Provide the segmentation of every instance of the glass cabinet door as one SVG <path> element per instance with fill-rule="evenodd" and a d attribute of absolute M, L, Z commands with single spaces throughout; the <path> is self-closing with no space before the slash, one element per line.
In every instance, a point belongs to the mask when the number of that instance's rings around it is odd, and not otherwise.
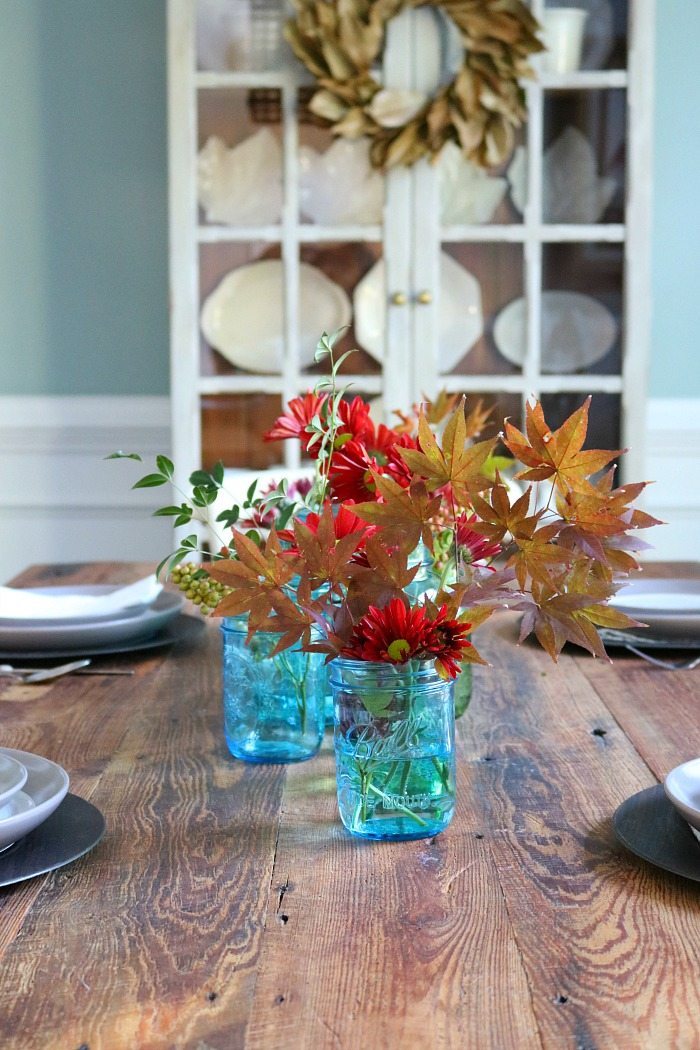
<path fill-rule="evenodd" d="M 593 392 L 591 440 L 608 447 L 639 443 L 644 382 L 648 219 L 645 196 L 631 187 L 649 144 L 644 107 L 636 103 L 631 122 L 630 92 L 644 95 L 644 63 L 650 62 L 652 13 L 651 0 L 593 0 L 532 0 L 533 14 L 544 22 L 550 6 L 585 10 L 580 67 L 562 71 L 551 56 L 532 60 L 536 77 L 525 85 L 529 120 L 516 134 L 514 152 L 499 169 L 484 171 L 467 162 L 456 144 L 448 143 L 438 160 L 382 173 L 371 169 L 367 141 L 334 138 L 307 106 L 316 87 L 284 43 L 281 30 L 288 13 L 284 0 L 169 0 L 170 78 L 172 375 L 175 460 L 184 473 L 222 458 L 230 468 L 299 467 L 298 443 L 266 444 L 262 438 L 287 401 L 311 388 L 326 369 L 314 361 L 314 346 L 323 329 L 348 328 L 337 350 L 358 349 L 343 365 L 343 378 L 384 417 L 445 389 L 491 406 L 494 432 L 506 415 L 521 422 L 526 399 L 541 396 L 555 425 Z M 458 69 L 462 47 L 449 20 L 437 9 L 420 8 L 390 19 L 379 75 L 384 87 L 432 92 Z"/>

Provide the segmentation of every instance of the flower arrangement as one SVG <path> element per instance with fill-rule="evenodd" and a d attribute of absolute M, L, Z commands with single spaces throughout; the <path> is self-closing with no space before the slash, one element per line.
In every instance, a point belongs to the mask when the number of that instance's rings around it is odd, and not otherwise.
<path fill-rule="evenodd" d="M 345 354 L 335 359 L 336 334 L 320 338 L 315 359 L 329 363 L 329 374 L 312 391 L 293 399 L 266 436 L 267 441 L 296 440 L 314 467 L 314 480 L 294 489 L 283 481 L 259 494 L 253 482 L 244 501 L 217 514 L 216 524 L 226 529 L 220 548 L 206 565 L 190 564 L 199 552 L 197 534 L 188 535 L 162 565 L 196 603 L 246 632 L 249 647 L 260 634 L 273 639 L 268 656 L 306 652 L 329 663 L 335 701 L 339 804 L 345 826 L 367 837 L 403 838 L 438 832 L 450 818 L 454 797 L 454 730 L 444 692 L 466 667 L 483 661 L 471 633 L 500 607 L 521 612 L 520 642 L 533 633 L 554 661 L 567 641 L 605 657 L 598 627 L 622 629 L 639 625 L 608 602 L 637 564 L 634 554 L 647 545 L 636 534 L 658 521 L 634 506 L 645 482 L 614 486 L 614 461 L 621 451 L 584 449 L 590 398 L 553 432 L 538 402 L 527 405 L 524 433 L 507 420 L 500 436 L 481 439 L 490 414 L 479 405 L 467 414 L 464 399 L 444 394 L 408 414 L 398 413 L 395 427 L 372 421 L 368 405 L 339 384 Z M 191 476 L 192 492 L 182 503 L 160 509 L 178 525 L 207 520 L 223 486 L 224 467 L 218 463 L 211 472 L 197 471 Z M 173 464 L 157 456 L 157 472 L 140 479 L 136 488 L 172 482 Z M 514 483 L 504 480 L 505 472 L 519 465 Z M 496 454 L 499 441 L 508 455 Z"/>
<path fill-rule="evenodd" d="M 333 337 L 322 336 L 316 358 L 330 361 L 330 377 L 305 396 L 293 399 L 267 435 L 268 440 L 296 439 L 316 466 L 316 478 L 305 503 L 289 509 L 286 489 L 271 496 L 283 519 L 272 524 L 264 541 L 234 528 L 228 556 L 214 561 L 205 571 L 227 591 L 215 608 L 217 615 L 248 615 L 250 637 L 258 630 L 281 631 L 279 650 L 296 643 L 327 655 L 400 664 L 416 659 L 434 659 L 441 674 L 454 678 L 464 662 L 483 662 L 467 634 L 500 607 L 522 611 L 521 641 L 532 631 L 554 660 L 566 642 L 578 644 L 597 656 L 605 655 L 596 627 L 625 629 L 636 623 L 607 603 L 630 572 L 639 567 L 633 554 L 644 546 L 635 533 L 658 522 L 632 505 L 646 483 L 613 487 L 614 461 L 620 451 L 584 450 L 590 398 L 556 431 L 550 431 L 540 404 L 528 405 L 524 435 L 508 421 L 500 439 L 513 460 L 495 456 L 498 439 L 477 440 L 489 416 L 480 407 L 466 417 L 463 400 L 442 395 L 434 404 L 404 417 L 396 428 L 373 424 L 367 404 L 336 385 L 343 358 L 333 359 Z M 515 497 L 501 476 L 505 465 L 518 460 L 523 467 L 514 477 L 526 485 Z M 418 593 L 414 583 L 422 564 L 416 549 L 427 552 L 433 585 Z"/>

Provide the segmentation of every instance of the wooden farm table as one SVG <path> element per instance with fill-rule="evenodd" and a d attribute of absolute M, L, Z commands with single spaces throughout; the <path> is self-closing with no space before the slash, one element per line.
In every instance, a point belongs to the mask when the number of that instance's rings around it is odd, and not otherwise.
<path fill-rule="evenodd" d="M 74 676 L 36 687 L 0 682 L 1 743 L 55 758 L 70 772 L 72 790 L 95 803 L 107 817 L 107 835 L 92 853 L 60 871 L 0 890 L 0 1047 L 27 1050 L 140 1050 L 153 1047 L 229 1048 L 456 1048 L 619 1050 L 700 1046 L 700 886 L 641 862 L 615 843 L 610 819 L 618 804 L 700 751 L 700 671 L 670 673 L 623 654 L 611 665 L 567 652 L 555 666 L 536 645 L 514 646 L 515 624 L 507 616 L 480 629 L 481 648 L 494 667 L 475 671 L 473 704 L 458 726 L 458 806 L 452 826 L 436 839 L 400 844 L 363 843 L 343 832 L 336 811 L 330 735 L 317 759 L 294 766 L 253 766 L 230 758 L 222 734 L 218 629 L 213 621 L 192 650 L 156 650 L 101 660 L 136 670 L 133 678 Z M 15 583 L 130 581 L 144 566 L 102 565 L 33 569 Z"/>

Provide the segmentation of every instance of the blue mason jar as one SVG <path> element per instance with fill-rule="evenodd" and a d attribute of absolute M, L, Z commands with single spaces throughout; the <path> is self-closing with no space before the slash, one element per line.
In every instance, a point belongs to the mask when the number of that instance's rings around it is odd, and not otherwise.
<path fill-rule="evenodd" d="M 324 730 L 325 700 L 328 689 L 328 677 L 323 654 L 302 652 L 298 646 L 271 655 L 281 634 L 260 631 L 246 645 L 247 621 L 243 618 L 225 618 L 221 626 L 223 642 L 223 693 L 225 736 L 229 750 L 234 757 L 256 763 L 286 763 L 302 761 L 313 757 L 319 749 Z"/>
<path fill-rule="evenodd" d="M 334 698 L 334 734 L 339 812 L 344 826 L 353 834 L 367 839 L 402 840 L 435 836 L 447 826 L 453 816 L 455 801 L 455 744 L 453 683 L 440 678 L 432 661 L 412 661 L 403 665 L 368 662 L 339 658 L 330 663 L 330 680 Z"/>

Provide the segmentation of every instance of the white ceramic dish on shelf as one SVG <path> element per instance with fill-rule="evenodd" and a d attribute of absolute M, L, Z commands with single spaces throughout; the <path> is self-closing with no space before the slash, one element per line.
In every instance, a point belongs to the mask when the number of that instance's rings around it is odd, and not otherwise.
<path fill-rule="evenodd" d="M 365 225 L 381 223 L 384 198 L 384 181 L 382 176 L 371 167 L 369 159 L 369 144 L 367 139 L 349 140 L 338 138 L 323 154 L 308 146 L 302 146 L 299 151 L 300 205 L 303 216 L 314 223 L 322 225 Z"/>
<path fill-rule="evenodd" d="M 651 578 L 631 580 L 612 597 L 610 604 L 645 624 L 658 636 L 668 640 L 700 637 L 700 580 L 677 578 L 657 579 Z"/>
<path fill-rule="evenodd" d="M 541 366 L 544 373 L 571 373 L 589 367 L 604 357 L 614 345 L 618 332 L 618 325 L 610 311 L 596 299 L 578 292 L 551 290 L 542 292 L 542 337 Z M 523 363 L 526 349 L 526 303 L 524 298 L 518 298 L 507 305 L 498 315 L 494 324 L 493 337 L 498 350 L 508 361 L 520 367 Z"/>
<path fill-rule="evenodd" d="M 247 371 L 268 374 L 280 373 L 283 365 L 284 339 L 284 268 L 281 260 L 264 260 L 239 267 L 225 276 L 203 305 L 200 318 L 202 332 L 207 342 L 233 365 Z M 300 349 L 300 367 L 305 368 L 313 364 L 316 345 L 321 331 L 331 332 L 351 323 L 352 308 L 346 292 L 317 268 L 306 263 L 300 263 L 299 341 Z"/>
<path fill-rule="evenodd" d="M 163 627 L 179 613 L 185 602 L 184 595 L 162 590 L 154 602 L 133 615 L 119 613 L 102 620 L 73 623 L 44 623 L 0 624 L 0 649 L 30 653 L 37 650 L 78 650 L 146 638 Z"/>
<path fill-rule="evenodd" d="M 440 295 L 438 365 L 440 372 L 450 372 L 473 346 L 482 334 L 483 320 L 480 285 L 476 278 L 444 251 L 440 254 Z M 386 317 L 386 289 L 384 261 L 380 259 L 357 285 L 354 294 L 355 331 L 358 343 L 377 361 L 383 361 Z"/>
<path fill-rule="evenodd" d="M 481 224 L 488 223 L 507 192 L 508 180 L 502 177 L 489 175 L 481 168 L 466 159 L 462 150 L 452 141 L 444 145 L 438 159 L 438 175 L 440 191 L 441 221 L 444 226 L 463 224 Z"/>
<path fill-rule="evenodd" d="M 609 176 L 598 176 L 598 163 L 593 147 L 585 135 L 576 127 L 568 125 L 544 153 L 542 176 L 542 206 L 544 222 L 566 224 L 595 224 L 602 218 L 613 197 L 617 187 L 617 180 Z M 515 151 L 507 172 L 512 200 L 518 210 L 524 214 L 527 198 L 527 161 L 525 147 L 519 146 Z"/>
<path fill-rule="evenodd" d="M 6 804 L 24 785 L 27 779 L 27 770 L 19 761 L 7 754 L 0 753 L 0 806 Z"/>
<path fill-rule="evenodd" d="M 200 151 L 197 160 L 198 199 L 208 222 L 237 226 L 249 226 L 275 224 L 280 221 L 283 201 L 282 152 L 278 140 L 268 128 L 262 128 L 232 148 L 228 148 L 223 140 L 216 136 L 211 136 Z"/>
<path fill-rule="evenodd" d="M 28 775 L 22 792 L 34 803 L 31 807 L 21 808 L 0 820 L 0 849 L 3 849 L 30 833 L 53 813 L 66 795 L 69 785 L 69 777 L 65 770 L 57 764 L 41 756 L 26 752 L 8 748 L 0 748 L 0 754 L 14 759 L 25 767 Z"/>
<path fill-rule="evenodd" d="M 664 787 L 667 796 L 675 808 L 688 823 L 695 837 L 700 841 L 700 757 L 684 763 L 674 768 L 665 778 Z"/>

